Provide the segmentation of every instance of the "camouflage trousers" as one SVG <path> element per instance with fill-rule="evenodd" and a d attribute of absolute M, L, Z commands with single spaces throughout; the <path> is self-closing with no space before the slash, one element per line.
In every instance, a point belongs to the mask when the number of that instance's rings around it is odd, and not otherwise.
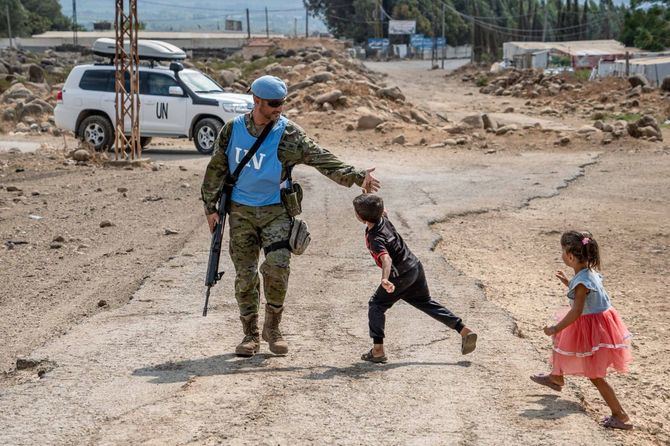
<path fill-rule="evenodd" d="M 241 205 L 236 203 L 231 203 L 229 218 L 230 255 L 236 270 L 235 289 L 235 296 L 242 316 L 259 312 L 260 284 L 258 264 L 261 249 L 273 243 L 288 239 L 291 226 L 291 220 L 282 204 L 257 207 Z M 288 249 L 280 249 L 268 253 L 260 267 L 260 271 L 263 276 L 263 286 L 266 302 L 277 307 L 283 305 L 287 289 L 290 270 L 289 266 L 291 253 Z"/>

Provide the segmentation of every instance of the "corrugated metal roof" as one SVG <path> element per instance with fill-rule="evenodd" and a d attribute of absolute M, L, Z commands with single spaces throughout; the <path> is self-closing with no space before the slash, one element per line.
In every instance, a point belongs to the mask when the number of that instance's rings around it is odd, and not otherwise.
<path fill-rule="evenodd" d="M 513 45 L 518 48 L 530 50 L 553 50 L 576 56 L 599 55 L 624 54 L 627 50 L 630 53 L 635 53 L 640 51 L 638 48 L 626 47 L 621 43 L 615 40 L 583 40 L 581 41 L 549 42 L 530 42 L 526 41 L 514 42 L 505 42 L 505 45 Z"/>
<path fill-rule="evenodd" d="M 662 57 L 648 58 L 630 59 L 629 63 L 639 65 L 648 65 L 665 64 L 670 63 L 670 56 L 664 56 Z"/>

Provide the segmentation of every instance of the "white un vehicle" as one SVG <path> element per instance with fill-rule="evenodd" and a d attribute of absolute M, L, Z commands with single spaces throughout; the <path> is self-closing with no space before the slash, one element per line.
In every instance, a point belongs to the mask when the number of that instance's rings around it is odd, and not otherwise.
<path fill-rule="evenodd" d="M 141 144 L 143 148 L 155 137 L 171 137 L 194 139 L 196 149 L 202 154 L 211 154 L 218 134 L 224 123 L 254 108 L 252 95 L 227 93 L 213 80 L 197 70 L 185 69 L 179 61 L 185 59 L 185 53 L 176 46 L 159 41 L 139 40 L 138 45 L 139 58 L 151 62 L 146 66 L 142 65 L 139 69 L 140 121 Z M 110 58 L 110 63 L 81 65 L 73 67 L 60 93 L 55 110 L 55 122 L 59 128 L 72 131 L 76 136 L 89 143 L 97 150 L 110 149 L 114 143 L 115 115 L 115 69 L 112 61 L 115 50 L 115 39 L 98 39 L 92 48 L 95 54 Z M 170 61 L 169 68 L 155 64 L 159 61 Z M 130 133 L 130 122 L 126 122 L 125 132 Z M 126 75 L 126 88 L 129 92 L 129 79 Z"/>

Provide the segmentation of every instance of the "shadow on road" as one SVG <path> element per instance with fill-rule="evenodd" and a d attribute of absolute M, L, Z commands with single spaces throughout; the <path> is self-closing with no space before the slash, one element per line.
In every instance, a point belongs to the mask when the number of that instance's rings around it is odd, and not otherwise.
<path fill-rule="evenodd" d="M 282 367 L 272 367 L 264 364 L 265 360 L 276 356 L 271 354 L 263 353 L 258 354 L 251 358 L 241 358 L 232 353 L 199 359 L 175 362 L 171 361 L 150 367 L 145 367 L 134 370 L 133 376 L 153 377 L 149 382 L 155 384 L 162 384 L 184 382 L 195 376 L 210 376 L 251 373 L 275 373 L 303 371 L 308 372 L 303 378 L 310 380 L 324 380 L 339 377 L 347 377 L 357 379 L 365 378 L 368 373 L 379 371 L 390 370 L 401 367 L 416 366 L 451 366 L 470 367 L 470 361 L 448 362 L 418 362 L 414 361 L 382 364 L 375 364 L 364 362 L 357 363 L 347 367 L 321 366 L 302 367 L 298 366 Z"/>
<path fill-rule="evenodd" d="M 203 155 L 192 148 L 153 148 L 149 146 L 142 151 L 142 155 L 155 161 L 168 161 L 190 159 L 209 159 L 210 155 Z"/>
<path fill-rule="evenodd" d="M 558 395 L 553 395 L 546 394 L 542 395 L 534 395 L 532 396 L 538 398 L 534 403 L 544 406 L 540 409 L 525 409 L 520 415 L 527 418 L 550 420 L 556 420 L 574 413 L 583 413 L 584 411 L 583 407 L 576 402 L 560 399 Z"/>

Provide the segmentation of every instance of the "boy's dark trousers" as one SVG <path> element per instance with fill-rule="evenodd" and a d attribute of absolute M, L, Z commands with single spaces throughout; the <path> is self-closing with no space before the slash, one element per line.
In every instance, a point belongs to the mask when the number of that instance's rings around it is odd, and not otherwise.
<path fill-rule="evenodd" d="M 420 261 L 417 266 L 403 273 L 397 277 L 388 279 L 396 286 L 394 292 L 390 294 L 380 285 L 369 302 L 369 326 L 370 336 L 375 344 L 382 344 L 384 338 L 385 312 L 401 299 L 439 321 L 460 333 L 464 326 L 461 319 L 437 302 L 431 299 L 423 267 Z"/>

